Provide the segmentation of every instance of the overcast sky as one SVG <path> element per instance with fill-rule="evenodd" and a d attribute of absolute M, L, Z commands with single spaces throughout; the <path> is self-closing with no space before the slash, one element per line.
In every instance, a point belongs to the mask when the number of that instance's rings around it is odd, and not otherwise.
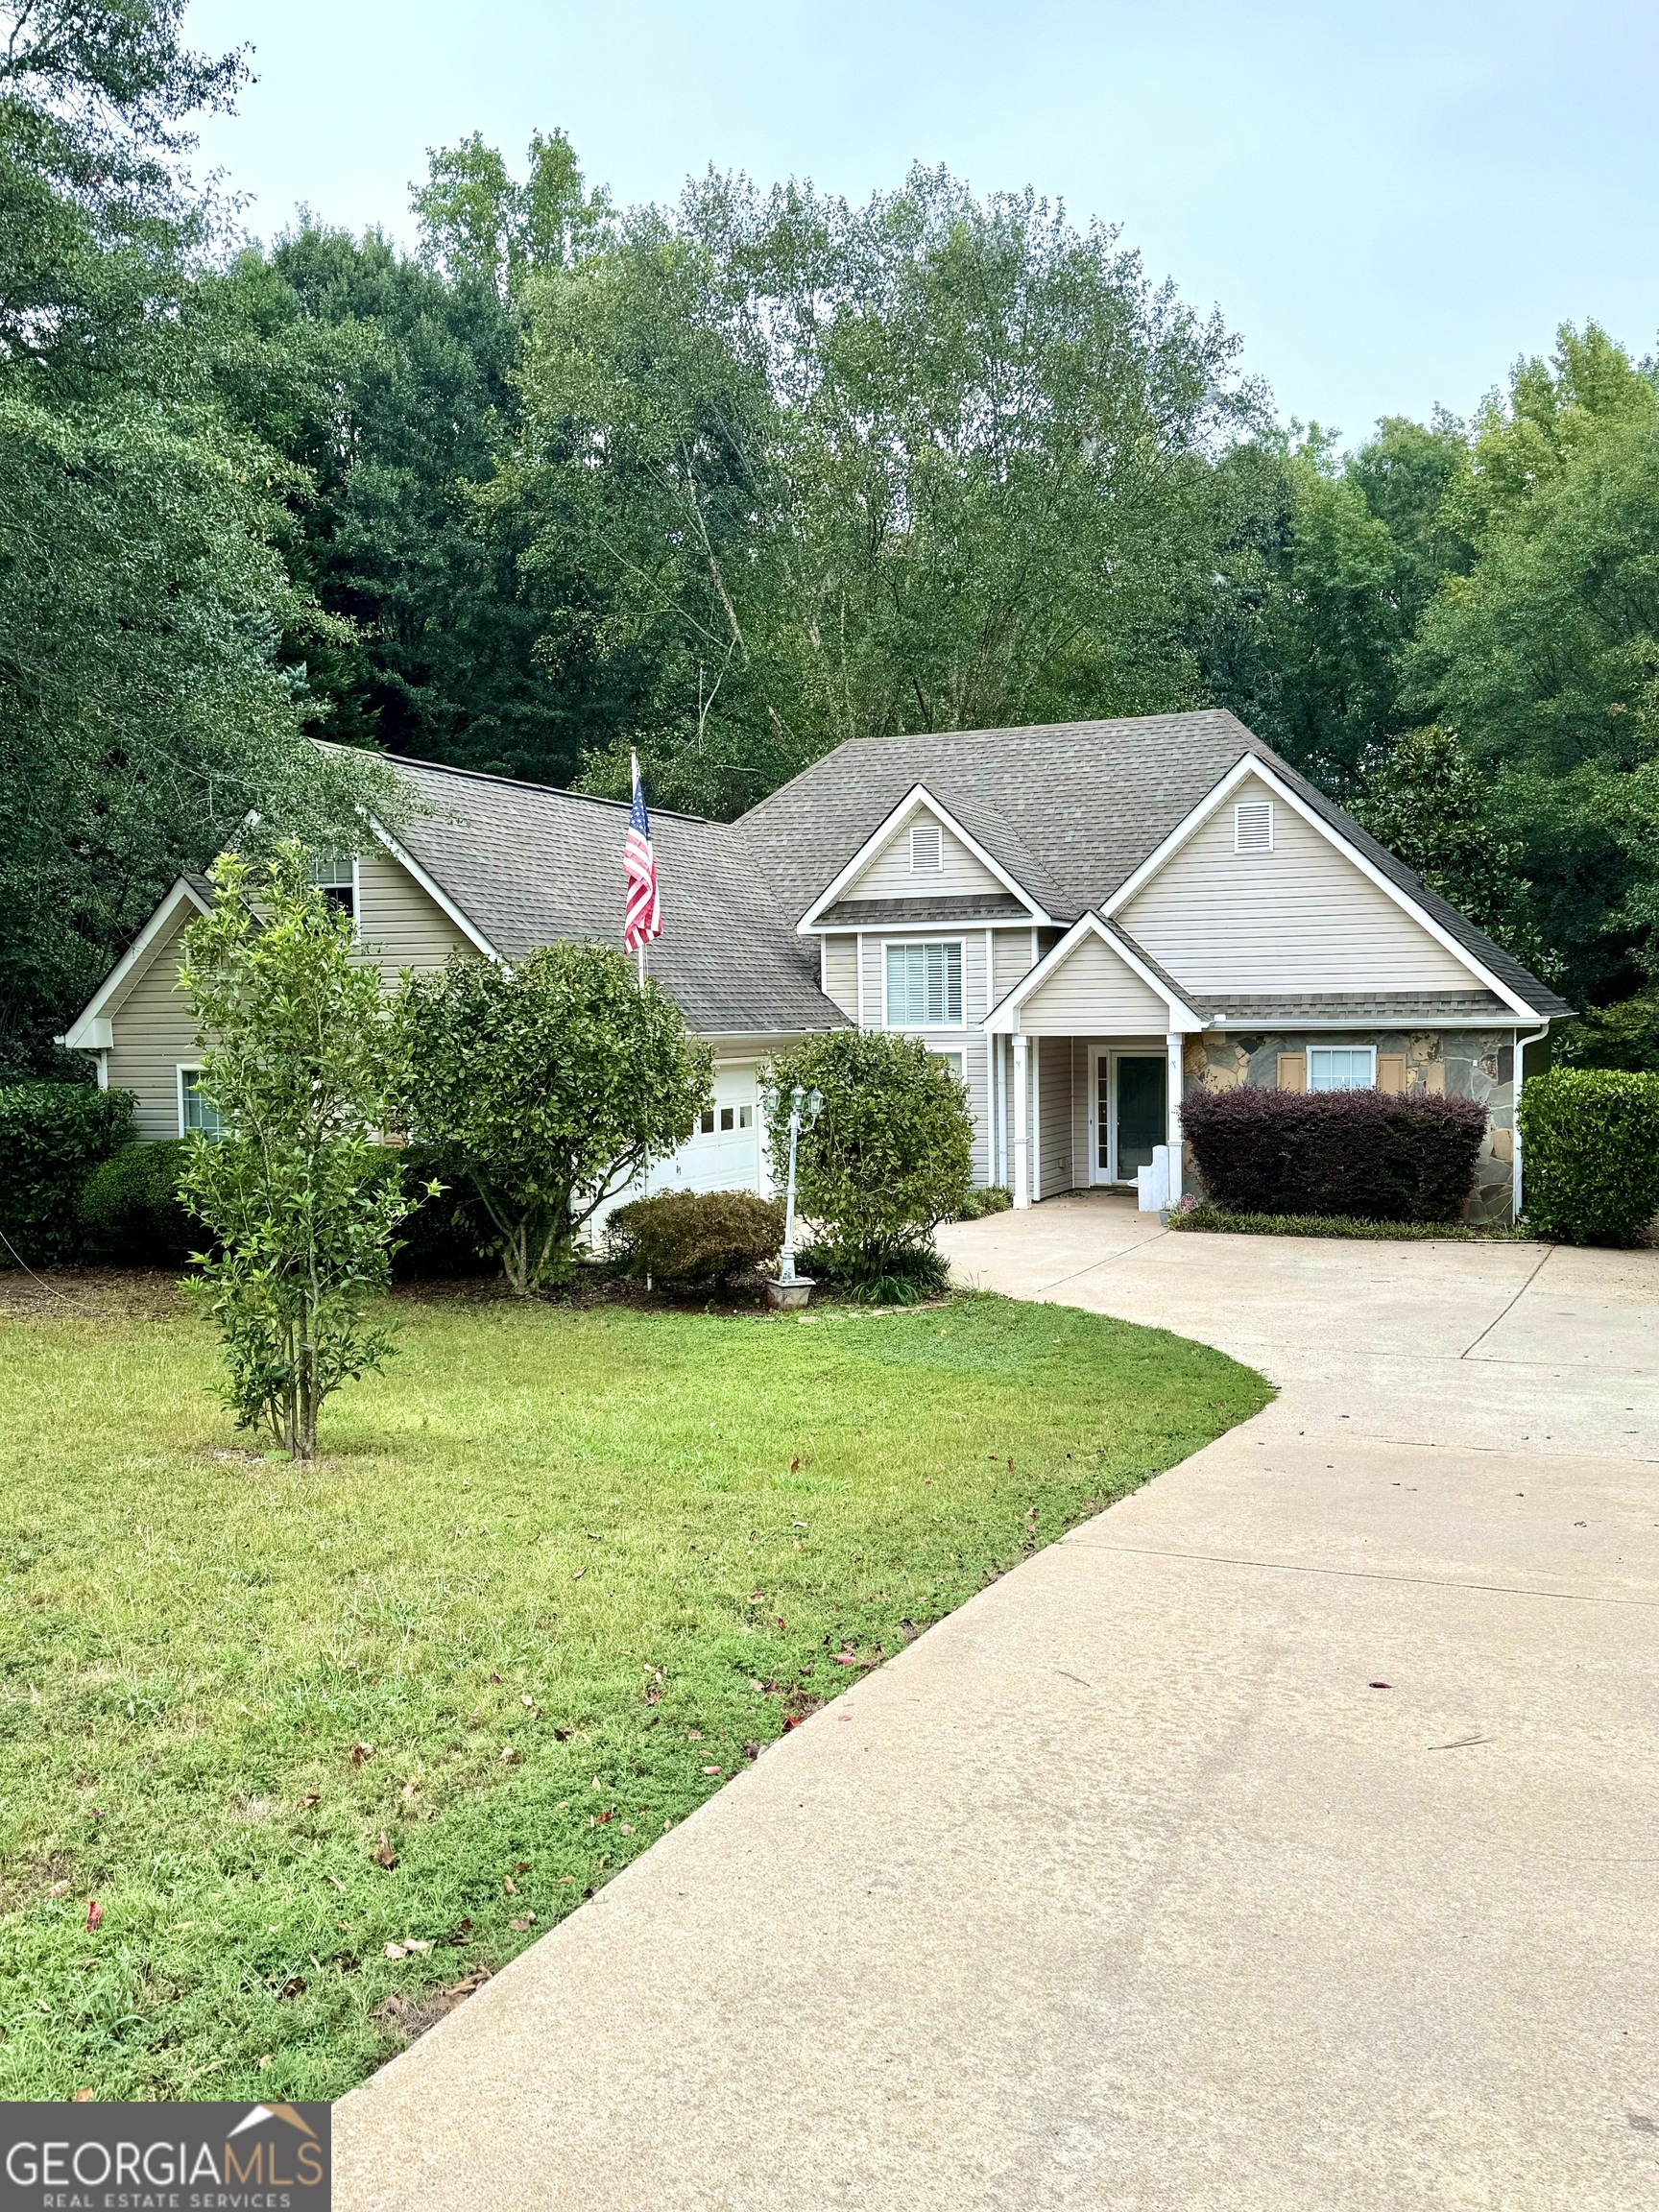
<path fill-rule="evenodd" d="M 1595 317 L 1641 355 L 1659 332 L 1659 8 L 1620 0 L 1546 8 L 1526 0 L 1393 0 L 1385 7 L 1293 5 L 1293 1 L 838 0 L 834 6 L 740 0 L 192 0 L 187 30 L 198 46 L 251 42 L 259 82 L 204 134 L 204 156 L 253 199 L 244 220 L 260 236 L 279 230 L 302 202 L 329 222 L 409 233 L 407 180 L 423 173 L 425 149 L 480 130 L 519 166 L 531 129 L 562 126 L 589 173 L 622 202 L 671 197 L 689 171 L 742 169 L 763 184 L 793 174 L 854 198 L 898 181 L 911 161 L 944 162 L 981 190 L 1037 185 L 1083 220 L 1099 216 L 1198 306 L 1219 305 L 1286 415 L 1321 420 L 1356 443 L 1382 413 L 1467 412 L 1520 352 L 1546 349 L 1558 322 Z"/>

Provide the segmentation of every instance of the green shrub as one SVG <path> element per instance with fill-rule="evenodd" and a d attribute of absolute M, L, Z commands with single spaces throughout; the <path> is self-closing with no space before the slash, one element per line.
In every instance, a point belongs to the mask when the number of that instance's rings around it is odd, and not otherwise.
<path fill-rule="evenodd" d="M 776 1264 L 783 1237 L 783 1206 L 742 1190 L 699 1193 L 686 1191 L 667 1192 L 632 1202 L 613 1213 L 606 1225 L 609 1253 L 632 1275 L 673 1287 L 714 1286 Z"/>
<path fill-rule="evenodd" d="M 972 1121 L 964 1083 L 922 1041 L 888 1032 L 841 1030 L 812 1039 L 778 1056 L 768 1075 L 781 1101 L 771 1118 L 770 1140 L 776 1184 L 782 1189 L 788 1166 L 787 1097 L 795 1085 L 821 1092 L 824 1105 L 815 1125 L 801 1132 L 796 1203 L 801 1215 L 815 1226 L 817 1249 L 826 1254 L 832 1280 L 853 1290 L 884 1282 L 916 1279 L 939 1223 L 958 1215 L 972 1193 Z"/>
<path fill-rule="evenodd" d="M 1012 1208 L 1012 1193 L 1006 1187 L 994 1186 L 971 1190 L 966 1200 L 950 1217 L 957 1221 L 970 1221 Z"/>
<path fill-rule="evenodd" d="M 182 1140 L 130 1143 L 94 1168 L 80 1192 L 79 1209 L 87 1256 L 120 1264 L 167 1268 L 183 1267 L 193 1251 L 203 1248 L 207 1233 L 178 1198 L 178 1182 L 185 1162 L 186 1146 Z"/>
<path fill-rule="evenodd" d="M 497 1264 L 490 1249 L 493 1232 L 469 1190 L 446 1177 L 437 1153 L 425 1146 L 378 1146 L 366 1163 L 368 1176 L 389 1182 L 400 1174 L 405 1194 L 419 1201 L 399 1223 L 391 1262 L 393 1276 L 400 1281 L 469 1278 L 496 1273 Z M 429 1191 L 434 1181 L 441 1186 L 435 1195 Z"/>
<path fill-rule="evenodd" d="M 1577 1244 L 1630 1244 L 1652 1220 L 1659 1208 L 1659 1075 L 1597 1069 L 1553 1069 L 1525 1084 L 1520 1118 L 1526 1215 L 1529 1226 L 1544 1237 Z"/>
<path fill-rule="evenodd" d="M 932 1245 L 920 1245 L 893 1255 L 885 1271 L 874 1272 L 857 1264 L 855 1257 L 843 1248 L 812 1244 L 797 1254 L 798 1272 L 815 1283 L 839 1290 L 864 1304 L 914 1306 L 945 1293 L 950 1282 L 950 1264 Z"/>
<path fill-rule="evenodd" d="M 79 1205 L 81 1190 L 92 1169 L 135 1139 L 132 1094 L 101 1090 L 91 1085 L 29 1082 L 0 1088 L 0 1266 L 21 1262 L 36 1266 L 76 1262 L 84 1253 L 84 1233 Z"/>

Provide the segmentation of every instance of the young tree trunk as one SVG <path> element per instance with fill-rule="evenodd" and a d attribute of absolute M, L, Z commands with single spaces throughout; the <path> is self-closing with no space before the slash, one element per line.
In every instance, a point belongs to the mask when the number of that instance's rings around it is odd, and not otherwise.
<path fill-rule="evenodd" d="M 522 1218 L 508 1235 L 503 1243 L 503 1266 L 512 1289 L 517 1297 L 527 1297 L 529 1289 L 529 1222 Z"/>

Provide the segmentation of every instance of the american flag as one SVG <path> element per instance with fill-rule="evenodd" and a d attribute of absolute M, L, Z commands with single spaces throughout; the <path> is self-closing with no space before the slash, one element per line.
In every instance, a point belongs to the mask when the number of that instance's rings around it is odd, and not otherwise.
<path fill-rule="evenodd" d="M 633 796 L 624 852 L 624 865 L 626 891 L 623 943 L 627 951 L 642 951 L 645 945 L 661 934 L 661 919 L 656 864 L 637 756 L 633 757 Z"/>

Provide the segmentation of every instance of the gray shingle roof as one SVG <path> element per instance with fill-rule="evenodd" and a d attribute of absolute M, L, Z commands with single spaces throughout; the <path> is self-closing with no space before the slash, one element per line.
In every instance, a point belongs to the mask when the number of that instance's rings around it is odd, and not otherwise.
<path fill-rule="evenodd" d="M 1004 730 L 850 740 L 740 818 L 736 828 L 795 919 L 802 915 L 913 786 L 923 783 L 1060 923 L 1103 903 L 1243 756 L 1269 763 L 1310 807 L 1436 920 L 1460 945 L 1542 1015 L 1568 1015 L 1569 1005 L 1468 921 L 1225 709 Z"/>
<path fill-rule="evenodd" d="M 864 927 L 911 922 L 985 921 L 1000 920 L 1031 923 L 1028 908 L 1011 897 L 956 895 L 949 897 L 842 901 L 824 910 L 819 919 L 826 927 Z"/>
<path fill-rule="evenodd" d="M 620 946 L 623 903 L 622 855 L 627 806 L 544 786 L 398 758 L 394 765 L 428 811 L 398 823 L 396 837 L 504 958 L 515 958 L 561 937 L 580 937 Z M 730 826 L 664 812 L 652 813 L 664 932 L 648 950 L 649 972 L 680 1005 L 692 1028 L 709 1035 L 762 1036 L 846 1026 L 846 1017 L 817 988 L 817 944 L 803 942 Z"/>
<path fill-rule="evenodd" d="M 1190 1000 L 1195 1010 L 1231 1025 L 1289 1023 L 1296 1024 L 1322 1020 L 1372 1022 L 1382 1027 L 1484 1019 L 1507 1027 L 1515 1022 L 1514 1011 L 1493 993 L 1478 991 L 1469 993 L 1197 995 Z"/>

